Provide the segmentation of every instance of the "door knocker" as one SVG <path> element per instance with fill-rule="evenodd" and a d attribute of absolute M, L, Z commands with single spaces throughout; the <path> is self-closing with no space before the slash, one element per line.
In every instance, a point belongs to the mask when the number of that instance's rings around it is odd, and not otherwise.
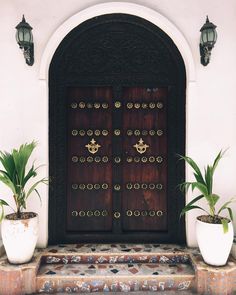
<path fill-rule="evenodd" d="M 95 142 L 97 141 L 94 140 L 94 138 L 90 141 L 91 142 L 84 147 L 87 147 L 88 151 L 93 154 L 97 153 L 98 150 L 101 146 Z"/>
<path fill-rule="evenodd" d="M 140 140 L 134 145 L 133 146 L 135 149 L 136 147 L 137 152 L 141 154 L 145 153 L 147 149 L 149 146 L 150 145 L 144 144 L 144 142 L 141 137 Z"/>

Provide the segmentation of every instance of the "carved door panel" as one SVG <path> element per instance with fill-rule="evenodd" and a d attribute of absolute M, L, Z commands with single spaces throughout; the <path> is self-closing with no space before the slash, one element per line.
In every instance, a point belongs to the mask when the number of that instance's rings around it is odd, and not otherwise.
<path fill-rule="evenodd" d="M 167 130 L 166 126 L 167 108 L 167 88 L 157 88 L 129 87 L 123 88 L 119 95 L 110 87 L 82 87 L 80 88 L 69 88 L 68 93 L 68 146 L 67 201 L 67 230 L 73 232 L 102 232 L 115 235 L 123 233 L 127 235 L 129 232 L 162 231 L 167 230 Z M 114 99 L 117 95 L 120 99 Z"/>
<path fill-rule="evenodd" d="M 70 231 L 112 231 L 112 217 L 110 213 L 112 210 L 112 166 L 111 161 L 112 149 L 111 142 L 112 134 L 111 107 L 112 91 L 110 87 L 87 88 L 71 88 L 68 92 L 68 153 L 67 200 L 67 229 Z"/>
<path fill-rule="evenodd" d="M 167 230 L 167 134 L 166 122 L 167 106 L 167 88 L 157 88 L 151 89 L 138 87 L 134 88 L 125 88 L 123 95 L 124 99 L 123 124 L 124 135 L 123 142 L 123 153 L 124 157 L 123 170 L 123 178 L 124 188 L 122 193 L 123 215 L 123 229 L 127 231 L 148 231 Z"/>

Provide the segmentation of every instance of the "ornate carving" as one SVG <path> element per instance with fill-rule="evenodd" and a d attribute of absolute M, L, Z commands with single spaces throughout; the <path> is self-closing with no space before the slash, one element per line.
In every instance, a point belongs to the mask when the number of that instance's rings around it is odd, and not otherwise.
<path fill-rule="evenodd" d="M 134 145 L 132 146 L 136 148 L 137 152 L 141 154 L 145 153 L 147 149 L 149 146 L 150 145 L 145 144 L 142 138 L 140 138 L 140 140 Z"/>

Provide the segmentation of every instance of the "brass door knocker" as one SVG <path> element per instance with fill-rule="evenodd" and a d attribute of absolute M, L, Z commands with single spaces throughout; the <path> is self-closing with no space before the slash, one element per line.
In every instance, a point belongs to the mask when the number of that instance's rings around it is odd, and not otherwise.
<path fill-rule="evenodd" d="M 93 154 L 97 153 L 98 150 L 101 146 L 95 142 L 97 141 L 94 140 L 94 137 L 90 142 L 90 143 L 84 146 L 87 147 L 88 151 Z"/>
<path fill-rule="evenodd" d="M 147 149 L 149 146 L 150 145 L 144 144 L 144 142 L 141 137 L 140 140 L 134 145 L 132 146 L 136 148 L 137 152 L 141 154 L 145 153 Z"/>

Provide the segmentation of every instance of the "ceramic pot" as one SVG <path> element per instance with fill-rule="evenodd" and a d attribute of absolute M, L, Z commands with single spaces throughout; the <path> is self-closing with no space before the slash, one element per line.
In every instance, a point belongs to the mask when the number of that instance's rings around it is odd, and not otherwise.
<path fill-rule="evenodd" d="M 38 238 L 38 214 L 34 213 L 35 216 L 27 219 L 11 220 L 6 217 L 10 215 L 5 216 L 4 220 L 3 220 L 1 225 L 2 239 L 9 262 L 15 264 L 19 264 L 26 263 L 30 261 L 34 253 L 35 248 Z"/>
<path fill-rule="evenodd" d="M 204 222 L 197 220 L 196 223 L 196 233 L 198 245 L 203 258 L 206 263 L 215 266 L 222 266 L 226 264 L 232 246 L 233 240 L 233 226 L 231 221 L 228 225 L 228 232 L 224 233 L 222 224 L 212 224 Z"/>

